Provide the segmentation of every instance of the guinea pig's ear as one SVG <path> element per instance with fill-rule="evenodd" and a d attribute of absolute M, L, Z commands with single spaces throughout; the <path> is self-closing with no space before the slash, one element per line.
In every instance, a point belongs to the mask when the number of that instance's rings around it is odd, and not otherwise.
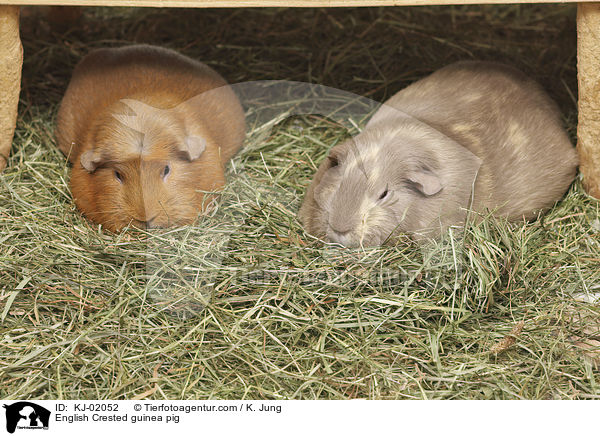
<path fill-rule="evenodd" d="M 205 151 L 207 145 L 206 141 L 203 137 L 199 136 L 191 135 L 187 135 L 184 139 L 183 143 L 179 147 L 181 152 L 185 153 L 190 161 L 193 161 L 199 158 L 201 154 Z"/>
<path fill-rule="evenodd" d="M 340 162 L 343 157 L 344 150 L 343 145 L 339 145 L 334 147 L 329 151 L 329 153 L 327 157 L 327 168 L 333 168 L 337 167 L 340 163 Z"/>
<path fill-rule="evenodd" d="M 333 168 L 338 166 L 339 164 L 339 156 L 338 156 L 335 154 L 330 154 L 327 156 L 327 160 L 328 168 Z"/>
<path fill-rule="evenodd" d="M 81 164 L 86 171 L 90 172 L 94 172 L 99 165 L 104 161 L 100 153 L 98 153 L 92 150 L 89 150 L 81 154 L 80 160 Z"/>
<path fill-rule="evenodd" d="M 441 191 L 443 187 L 442 182 L 438 176 L 434 173 L 427 169 L 423 168 L 415 171 L 409 174 L 408 179 L 412 186 L 414 188 L 424 195 L 427 196 L 431 196 L 436 194 Z"/>

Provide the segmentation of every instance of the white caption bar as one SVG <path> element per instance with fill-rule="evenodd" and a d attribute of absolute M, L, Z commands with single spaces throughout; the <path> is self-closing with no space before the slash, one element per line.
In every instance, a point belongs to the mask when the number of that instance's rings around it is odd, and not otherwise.
<path fill-rule="evenodd" d="M 53 435 L 70 436 L 121 435 L 125 434 L 168 435 L 232 434 L 248 435 L 315 434 L 382 434 L 426 434 L 446 435 L 493 434 L 572 434 L 592 430 L 597 433 L 598 402 L 593 402 L 447 401 L 169 401 L 66 401 L 4 400 L 0 434 L 43 436 Z"/>

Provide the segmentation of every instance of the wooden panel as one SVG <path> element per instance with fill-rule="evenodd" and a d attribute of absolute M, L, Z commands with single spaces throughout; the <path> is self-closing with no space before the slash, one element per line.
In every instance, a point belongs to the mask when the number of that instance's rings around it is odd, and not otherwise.
<path fill-rule="evenodd" d="M 19 34 L 19 8 L 10 6 L 0 6 L 0 173 L 4 169 L 7 163 L 16 123 L 21 80 L 21 71 L 23 52 Z"/>
<path fill-rule="evenodd" d="M 600 35 L 598 31 L 600 27 L 600 3 L 579 5 L 577 18 L 578 36 L 578 69 L 579 93 L 578 106 L 579 114 L 577 147 L 580 159 L 580 170 L 583 175 L 583 184 L 587 192 L 596 198 L 600 198 L 600 73 Z"/>
<path fill-rule="evenodd" d="M 139 7 L 195 7 L 199 8 L 216 7 L 324 7 L 384 6 L 436 5 L 471 4 L 496 4 L 519 3 L 578 3 L 574 0 L 563 1 L 559 0 L 294 0 L 290 1 L 278 0 L 0 0 L 2 4 L 21 5 L 49 5 L 92 6 L 116 6 Z M 582 0 L 586 2 L 595 0 Z"/>

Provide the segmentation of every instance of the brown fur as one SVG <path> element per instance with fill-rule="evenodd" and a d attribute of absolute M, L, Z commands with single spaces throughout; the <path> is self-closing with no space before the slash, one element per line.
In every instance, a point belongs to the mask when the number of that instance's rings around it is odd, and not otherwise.
<path fill-rule="evenodd" d="M 503 65 L 484 62 L 461 62 L 444 68 L 397 93 L 382 106 L 359 135 L 331 151 L 341 157 L 333 169 L 329 158 L 321 164 L 303 202 L 298 216 L 311 234 L 350 246 L 382 244 L 394 233 L 405 232 L 418 237 L 439 235 L 447 226 L 464 224 L 467 208 L 479 213 L 490 211 L 513 220 L 533 218 L 559 200 L 572 182 L 576 174 L 577 156 L 562 125 L 559 109 L 538 85 L 518 71 Z M 380 199 L 387 190 L 389 194 Z"/>
<path fill-rule="evenodd" d="M 115 232 L 129 224 L 144 227 L 164 227 L 192 223 L 213 197 L 207 196 L 201 191 L 219 191 L 225 184 L 224 165 L 240 148 L 245 136 L 244 114 L 238 99 L 222 77 L 205 65 L 170 50 L 149 46 L 131 46 L 117 49 L 101 49 L 88 54 L 77 66 L 59 109 L 56 132 L 58 146 L 73 164 L 70 186 L 77 207 L 91 220 Z M 197 157 L 185 153 L 189 137 L 205 140 L 205 150 Z M 116 172 L 121 176 L 122 184 L 116 176 Z M 165 177 L 165 169 L 168 164 L 169 170 Z"/>

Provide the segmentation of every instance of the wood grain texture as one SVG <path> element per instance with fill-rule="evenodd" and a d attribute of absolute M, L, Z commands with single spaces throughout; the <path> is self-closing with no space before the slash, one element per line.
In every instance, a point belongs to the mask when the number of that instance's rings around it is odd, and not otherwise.
<path fill-rule="evenodd" d="M 440 0 L 294 0 L 290 1 L 276 0 L 2 0 L 2 4 L 21 5 L 55 5 L 78 6 L 116 6 L 139 7 L 188 7 L 203 8 L 212 7 L 216 8 L 233 7 L 328 7 L 391 6 L 438 5 L 474 4 L 498 4 L 521 3 L 577 3 L 573 0 Z M 584 2 L 594 0 L 583 0 Z"/>
<path fill-rule="evenodd" d="M 587 192 L 596 198 L 600 198 L 600 3 L 579 4 L 577 18 L 578 40 L 577 46 L 578 52 L 578 76 L 579 88 L 578 109 L 579 113 L 578 128 L 578 139 L 577 146 L 580 162 L 580 170 L 583 175 L 583 184 Z"/>
<path fill-rule="evenodd" d="M 21 79 L 21 71 L 23 56 L 22 47 L 19 35 L 19 7 L 11 6 L 0 6 L 0 172 L 5 168 L 10 151 L 16 122 Z"/>

